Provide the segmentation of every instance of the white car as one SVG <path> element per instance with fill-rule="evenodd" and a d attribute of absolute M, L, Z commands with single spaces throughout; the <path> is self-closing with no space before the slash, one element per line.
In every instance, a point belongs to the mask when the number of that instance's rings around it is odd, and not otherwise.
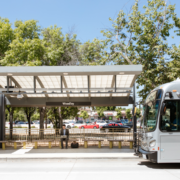
<path fill-rule="evenodd" d="M 76 126 L 72 123 L 66 122 L 62 123 L 65 124 L 67 129 L 71 129 L 72 128 Z"/>
<path fill-rule="evenodd" d="M 97 124 L 100 126 L 98 127 L 103 126 L 108 123 L 106 123 L 106 122 L 102 120 L 98 120 L 97 122 L 96 120 L 96 124 Z"/>

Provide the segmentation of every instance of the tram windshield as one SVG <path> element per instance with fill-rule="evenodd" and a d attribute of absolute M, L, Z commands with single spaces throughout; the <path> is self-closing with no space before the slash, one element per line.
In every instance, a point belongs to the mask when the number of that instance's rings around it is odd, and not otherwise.
<path fill-rule="evenodd" d="M 166 107 L 166 111 L 164 115 L 161 116 L 160 125 L 160 130 L 163 131 L 180 131 L 180 112 L 179 114 L 180 110 L 180 100 L 168 100 L 164 102 Z"/>
<path fill-rule="evenodd" d="M 161 99 L 162 95 L 162 90 L 156 90 L 158 91 L 153 91 L 147 98 L 144 105 L 143 109 L 144 109 L 143 126 L 144 130 L 148 132 L 154 131 L 156 128 L 157 121 L 158 115 L 160 104 Z"/>

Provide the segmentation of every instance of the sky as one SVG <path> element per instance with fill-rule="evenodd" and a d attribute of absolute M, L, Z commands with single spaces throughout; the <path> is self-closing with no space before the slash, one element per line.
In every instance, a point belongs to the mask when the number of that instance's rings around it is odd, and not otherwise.
<path fill-rule="evenodd" d="M 5 0 L 1 0 L 0 17 L 3 18 L 8 18 L 12 24 L 17 20 L 23 20 L 21 21 L 29 20 L 33 19 L 38 21 L 41 28 L 45 28 L 50 26 L 55 25 L 62 28 L 63 33 L 68 33 L 72 28 L 78 39 L 83 43 L 89 40 L 92 41 L 95 37 L 100 39 L 104 36 L 99 32 L 104 29 L 111 28 L 111 24 L 108 17 L 115 19 L 119 11 L 124 10 L 127 14 L 134 3 L 134 0 Z M 179 18 L 180 16 L 180 0 L 166 0 L 172 4 L 176 4 L 176 12 Z M 180 38 L 174 38 L 176 39 L 169 38 L 169 43 L 179 45 Z M 140 7 L 147 4 L 147 0 L 140 0 Z"/>

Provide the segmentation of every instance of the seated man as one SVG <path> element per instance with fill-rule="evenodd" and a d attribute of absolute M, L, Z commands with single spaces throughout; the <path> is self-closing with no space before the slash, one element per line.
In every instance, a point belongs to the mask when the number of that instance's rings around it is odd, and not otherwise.
<path fill-rule="evenodd" d="M 63 141 L 66 141 L 66 150 L 68 147 L 68 143 L 69 135 L 69 131 L 70 130 L 66 129 L 66 127 L 64 123 L 63 126 L 61 127 L 63 127 L 61 131 L 60 136 L 66 135 L 65 136 L 67 137 L 65 138 L 61 138 L 61 149 L 63 149 Z"/>

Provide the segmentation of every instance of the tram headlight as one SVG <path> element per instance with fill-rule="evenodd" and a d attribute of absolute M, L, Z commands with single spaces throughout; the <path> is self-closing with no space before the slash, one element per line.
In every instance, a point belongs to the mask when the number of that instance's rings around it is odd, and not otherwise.
<path fill-rule="evenodd" d="M 154 147 L 156 144 L 156 140 L 154 140 L 150 142 L 149 145 L 150 147 Z"/>

